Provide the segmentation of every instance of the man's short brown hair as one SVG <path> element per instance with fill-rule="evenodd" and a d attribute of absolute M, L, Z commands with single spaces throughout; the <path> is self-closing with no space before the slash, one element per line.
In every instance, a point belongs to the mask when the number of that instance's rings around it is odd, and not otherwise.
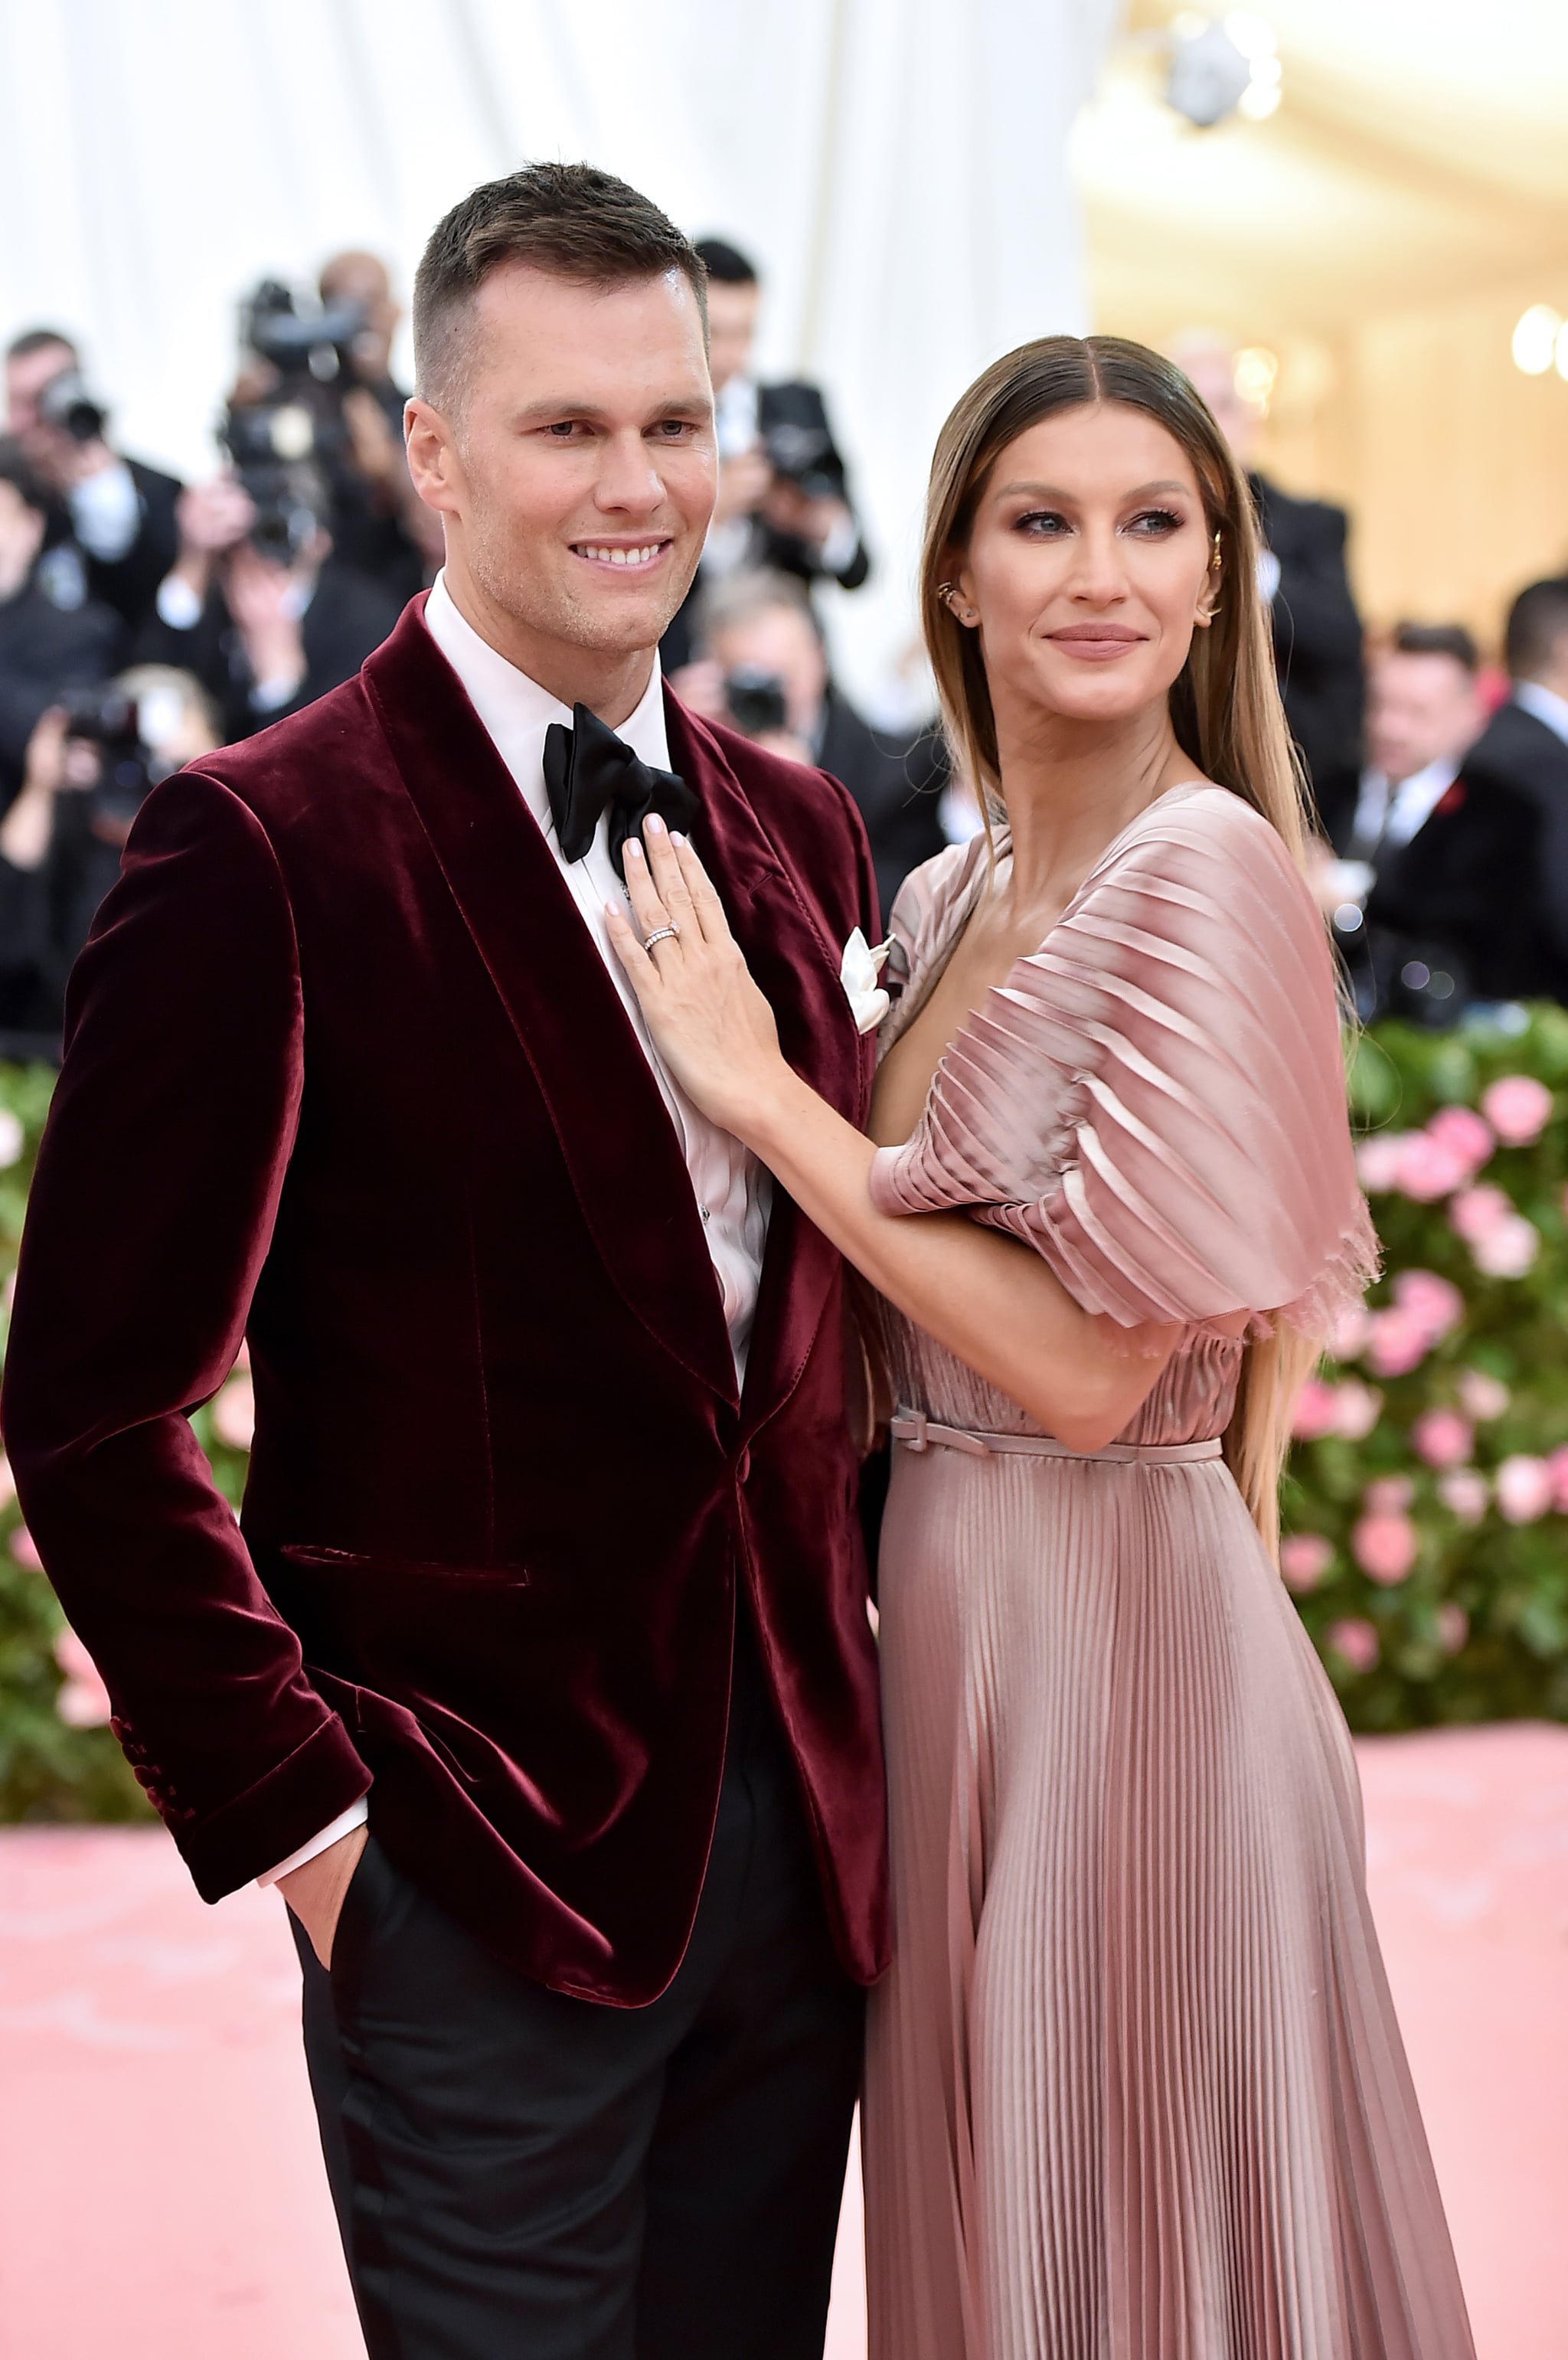
<path fill-rule="evenodd" d="M 415 276 L 412 311 L 417 387 L 422 397 L 447 410 L 461 397 L 468 355 L 467 318 L 474 297 L 491 272 L 505 263 L 517 261 L 583 284 L 606 288 L 681 271 L 693 290 L 706 332 L 705 269 L 692 244 L 656 205 L 615 176 L 587 164 L 539 163 L 478 187 L 451 211 L 432 232 Z"/>

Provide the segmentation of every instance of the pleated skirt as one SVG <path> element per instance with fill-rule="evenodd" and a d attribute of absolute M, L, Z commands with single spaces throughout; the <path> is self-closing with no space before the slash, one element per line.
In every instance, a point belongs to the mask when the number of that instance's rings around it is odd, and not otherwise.
<path fill-rule="evenodd" d="M 864 2144 L 872 2360 L 1473 2360 L 1463 2296 L 1366 1897 L 1362 1819 L 1354 1756 L 1337 1702 L 1228 1473 L 1218 1462 L 1161 1466 L 959 1454 L 898 1451 L 880 1555 L 881 1640 L 890 1798 L 896 1963 L 873 1999 Z"/>

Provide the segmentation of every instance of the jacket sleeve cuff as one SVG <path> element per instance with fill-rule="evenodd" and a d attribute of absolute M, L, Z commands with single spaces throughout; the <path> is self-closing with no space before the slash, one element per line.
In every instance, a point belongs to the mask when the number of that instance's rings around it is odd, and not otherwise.
<path fill-rule="evenodd" d="M 341 1813 L 309 1841 L 299 1848 L 270 1871 L 256 1878 L 257 1885 L 264 1888 L 274 1885 L 283 1878 L 319 1856 L 346 1835 L 368 1822 L 368 1797 L 363 1797 Z"/>
<path fill-rule="evenodd" d="M 212 1903 L 269 1873 L 324 1828 L 325 1820 L 365 1797 L 372 1783 L 372 1773 L 359 1755 L 343 1722 L 335 1717 L 322 1724 L 284 1761 L 216 1813 L 171 1830 L 202 1900 Z"/>

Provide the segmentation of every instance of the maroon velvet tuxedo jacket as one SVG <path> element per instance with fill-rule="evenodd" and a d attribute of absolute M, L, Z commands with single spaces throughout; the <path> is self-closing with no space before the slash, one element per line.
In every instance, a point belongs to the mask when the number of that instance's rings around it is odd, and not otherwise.
<path fill-rule="evenodd" d="M 745 1586 L 795 1761 L 843 1962 L 865 1981 L 886 1963 L 884 1810 L 875 1668 L 845 1415 L 839 1258 L 778 1192 L 743 1399 L 682 1152 L 640 1046 L 542 836 L 414 605 L 355 680 L 245 744 L 203 759 L 149 796 L 71 989 L 66 1059 L 38 1163 L 16 1290 L 2 1414 L 24 1512 L 68 1612 L 106 1678 L 121 1739 L 209 1900 L 276 1865 L 371 1786 L 376 1833 L 410 1876 L 518 1971 L 559 1989 L 624 2005 L 655 1997 L 683 1955 L 702 1883 L 722 1775 L 735 1589 Z M 876 917 L 865 831 L 839 786 L 669 704 L 670 759 L 702 800 L 696 838 L 797 1068 L 849 1119 L 864 1117 L 873 1064 L 837 978 L 844 939 Z M 211 1483 L 187 1415 L 222 1382 L 248 1335 L 257 1423 L 242 1531 Z"/>

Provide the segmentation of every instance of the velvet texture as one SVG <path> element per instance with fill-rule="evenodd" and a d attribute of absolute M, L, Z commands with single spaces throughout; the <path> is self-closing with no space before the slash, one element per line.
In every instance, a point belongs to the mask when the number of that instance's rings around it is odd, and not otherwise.
<path fill-rule="evenodd" d="M 844 1396 L 838 1257 L 779 1193 L 743 1399 L 681 1146 L 609 977 L 515 787 L 414 605 L 357 679 L 283 724 L 169 781 L 149 797 L 71 988 L 66 1060 L 39 1161 L 18 1277 L 2 1415 L 24 1511 L 70 1616 L 106 1677 L 123 1741 L 209 1900 L 273 1866 L 374 1783 L 376 1833 L 404 1871 L 509 1964 L 554 1988 L 626 2005 L 656 1996 L 681 1958 L 701 1888 L 722 1771 L 736 1584 L 750 1595 L 767 1672 L 793 1751 L 843 1962 L 868 1981 L 886 1961 L 884 1813 L 875 1670 Z M 872 1069 L 836 975 L 844 936 L 877 915 L 863 829 L 842 788 L 702 724 L 670 701 L 670 759 L 702 801 L 695 834 L 796 1067 L 851 1120 L 863 1117 Z M 221 1382 L 248 1336 L 258 1418 L 242 1529 L 212 1487 L 186 1417 Z"/>

